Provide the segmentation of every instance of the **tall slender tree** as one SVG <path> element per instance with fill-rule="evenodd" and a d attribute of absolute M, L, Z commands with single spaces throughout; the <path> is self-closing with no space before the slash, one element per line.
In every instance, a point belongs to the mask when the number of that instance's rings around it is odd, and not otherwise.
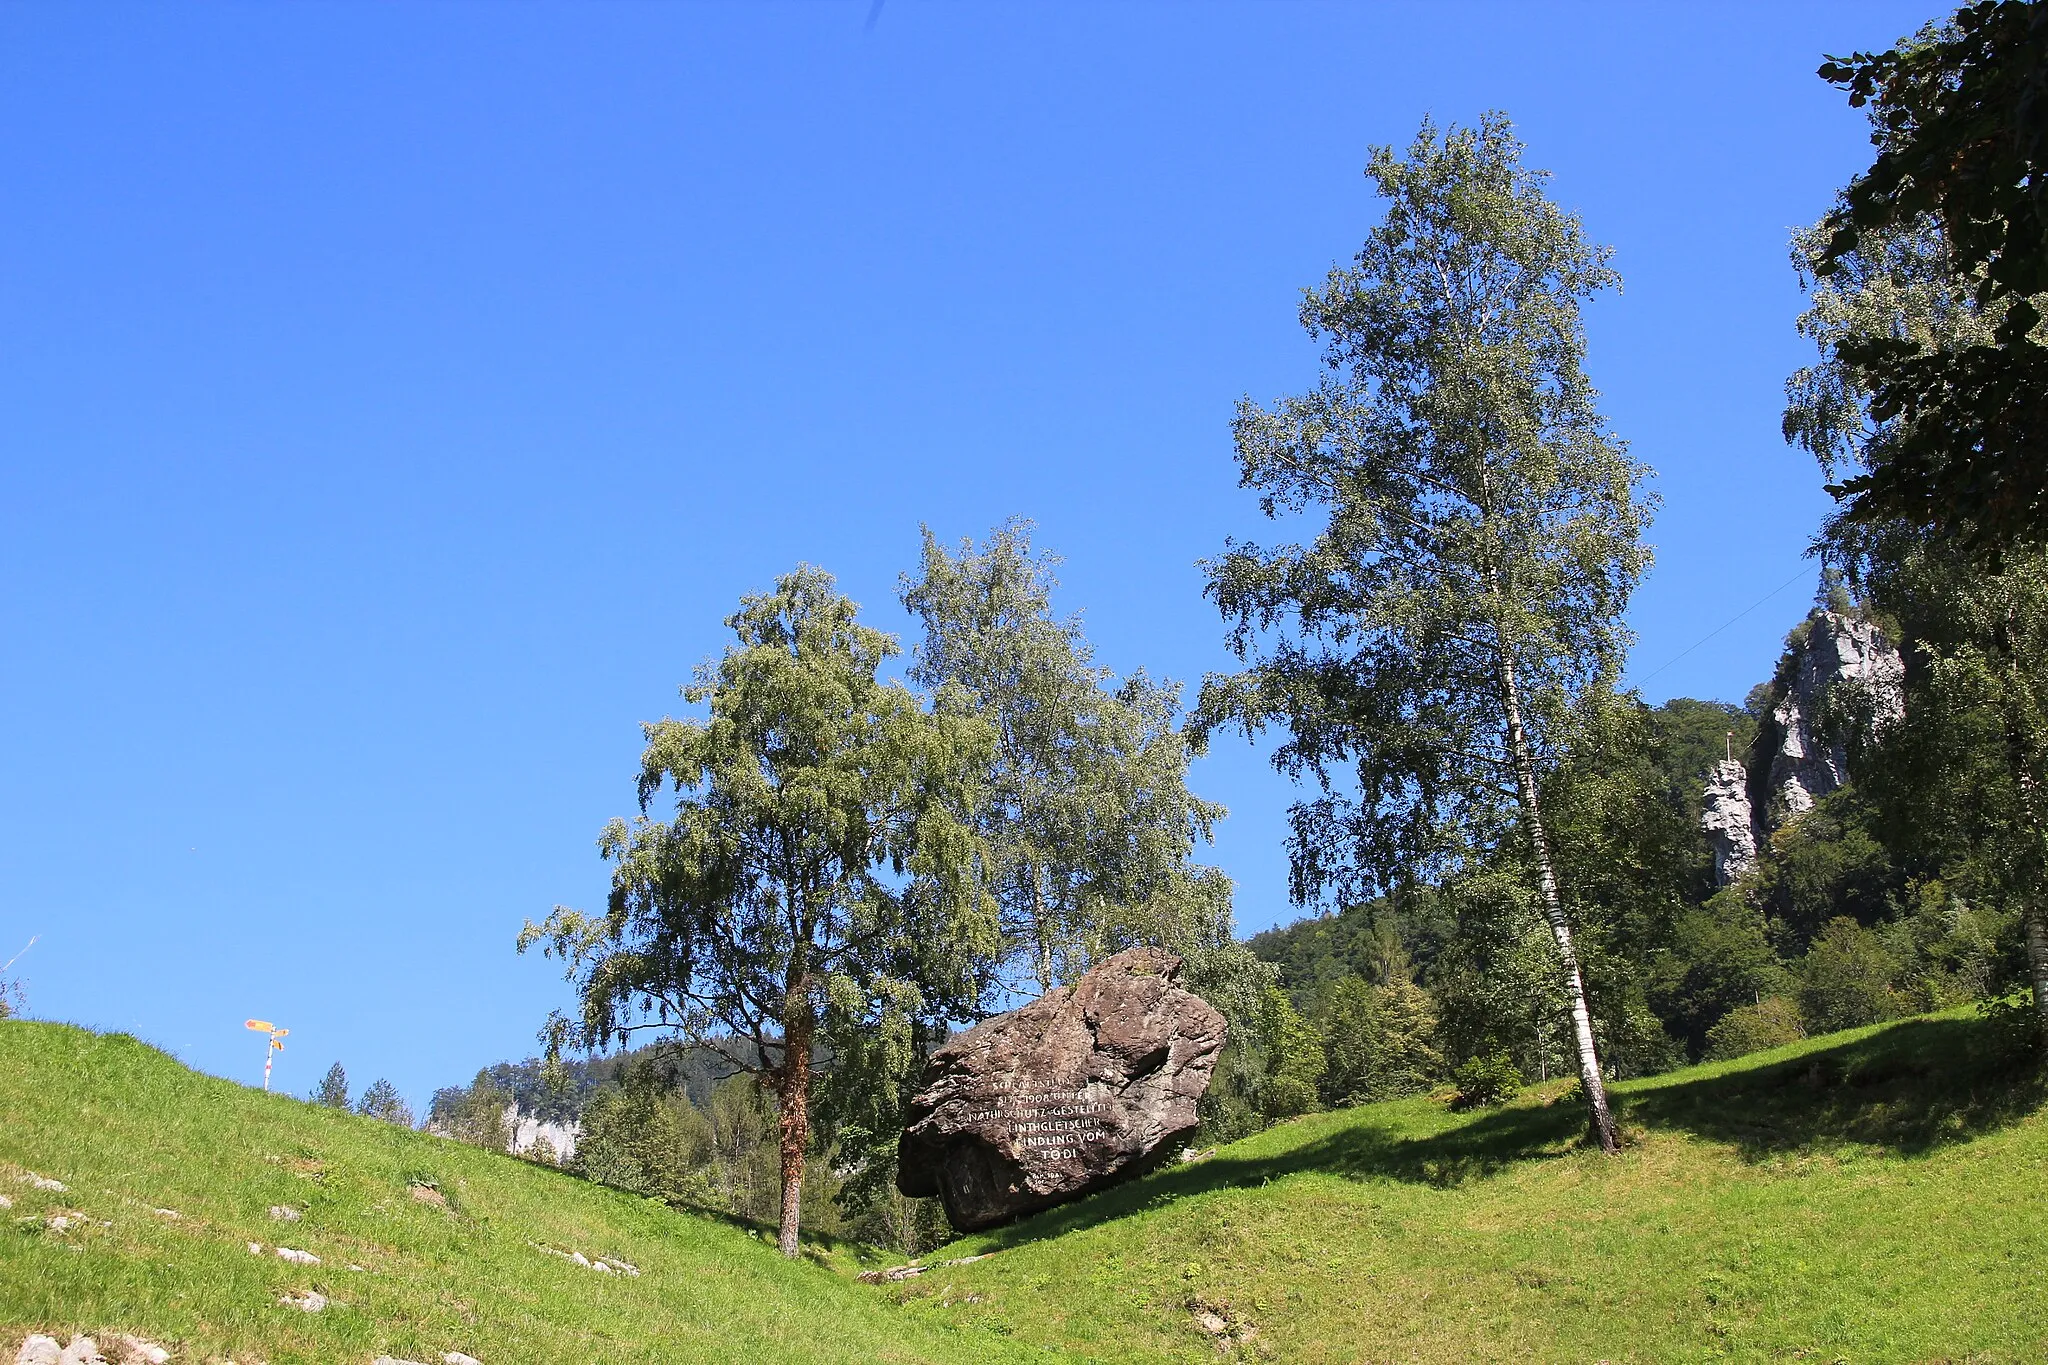
<path fill-rule="evenodd" d="M 1313 391 L 1266 406 L 1242 402 L 1233 429 L 1242 478 L 1268 516 L 1298 515 L 1321 521 L 1312 543 L 1269 548 L 1237 541 L 1208 568 L 1208 592 L 1232 626 L 1230 644 L 1248 670 L 1204 682 L 1200 728 L 1286 726 L 1275 766 L 1319 789 L 1292 809 L 1291 867 L 1294 898 L 1362 900 L 1405 881 L 1450 871 L 1462 854 L 1516 838 L 1557 953 L 1594 1139 L 1607 1151 L 1617 1146 L 1565 889 L 1538 798 L 1542 778 L 1564 752 L 1574 698 L 1612 683 L 1628 641 L 1620 614 L 1650 555 L 1640 539 L 1648 505 L 1638 486 L 1646 471 L 1608 431 L 1583 368 L 1582 300 L 1619 282 L 1576 218 L 1551 203 L 1504 116 L 1491 113 L 1474 129 L 1423 127 L 1405 156 L 1377 147 L 1368 169 L 1388 208 L 1355 260 L 1304 296 L 1302 323 L 1326 344 L 1324 378 Z"/>
<path fill-rule="evenodd" d="M 925 530 L 920 574 L 902 579 L 902 602 L 924 625 L 911 676 L 954 708 L 987 719 L 997 732 L 994 758 L 975 822 L 987 853 L 986 878 L 1000 909 L 1013 980 L 1033 980 L 1042 993 L 1083 971 L 1094 956 L 1137 940 L 1207 941 L 1219 916 L 1228 940 L 1229 888 L 1219 874 L 1190 862 L 1195 846 L 1208 840 L 1223 808 L 1194 796 L 1187 785 L 1188 744 L 1179 727 L 1178 687 L 1138 672 L 1120 680 L 1097 664 L 1077 617 L 1056 617 L 1051 602 L 1058 560 L 1033 550 L 1027 521 L 1001 525 L 979 546 L 967 540 L 951 551 Z"/>
<path fill-rule="evenodd" d="M 682 690 L 687 702 L 707 708 L 704 719 L 649 723 L 639 782 L 641 819 L 607 825 L 599 849 L 614 866 L 608 909 L 596 916 L 559 906 L 543 924 L 528 924 L 519 941 L 563 959 L 582 1000 L 578 1018 L 555 1016 L 544 1033 L 551 1055 L 570 1044 L 594 1047 L 648 1028 L 714 1049 L 776 1096 L 780 1129 L 781 1250 L 795 1256 L 817 1048 L 848 1045 L 905 1013 L 959 1018 L 979 998 L 996 945 L 995 914 L 977 879 L 979 844 L 968 821 L 989 753 L 989 727 L 957 706 L 929 713 L 909 690 L 876 677 L 896 642 L 857 621 L 855 604 L 836 593 L 831 576 L 808 565 L 778 580 L 772 592 L 746 598 L 727 623 L 736 641 Z M 676 795 L 672 820 L 645 816 L 664 789 Z"/>

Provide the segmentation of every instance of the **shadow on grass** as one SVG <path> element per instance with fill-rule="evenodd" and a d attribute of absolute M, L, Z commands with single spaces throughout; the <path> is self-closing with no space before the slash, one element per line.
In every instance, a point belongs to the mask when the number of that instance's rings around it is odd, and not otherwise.
<path fill-rule="evenodd" d="M 1684 1078 L 1656 1078 L 1621 1088 L 1612 1096 L 1624 1127 L 1688 1133 L 1731 1145 L 1747 1160 L 1858 1143 L 1910 1157 L 1994 1131 L 2037 1110 L 2048 1092 L 2040 1065 L 2015 1059 L 1988 1022 L 1974 1017 L 1906 1020 L 1871 1035 L 1810 1050 L 1776 1063 Z M 1008 1247 L 1076 1231 L 1202 1192 L 1258 1185 L 1302 1172 L 1451 1186 L 1491 1175 L 1517 1163 L 1556 1158 L 1584 1148 L 1585 1112 L 1575 1103 L 1509 1105 L 1466 1120 L 1444 1115 L 1442 1130 L 1415 1134 L 1361 1120 L 1286 1149 L 1258 1156 L 1223 1153 L 1198 1163 L 1178 1166 L 980 1236 L 993 1247 Z"/>

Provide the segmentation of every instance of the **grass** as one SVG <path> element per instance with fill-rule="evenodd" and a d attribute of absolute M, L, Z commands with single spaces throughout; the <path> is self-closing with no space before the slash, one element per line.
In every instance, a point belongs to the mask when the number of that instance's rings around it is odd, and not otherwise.
<path fill-rule="evenodd" d="M 42 1024 L 0 1023 L 0 1186 L 16 1203 L 0 1220 L 0 1326 L 129 1330 L 173 1345 L 178 1360 L 363 1361 L 381 1353 L 427 1362 L 460 1349 L 491 1365 L 586 1360 L 1008 1361 L 1696 1361 L 1992 1362 L 2048 1359 L 2048 1125 L 2039 1070 L 2003 1062 L 1989 1024 L 1956 1012 L 1860 1031 L 1616 1087 L 1629 1148 L 1613 1159 L 1583 1149 L 1581 1113 L 1552 1084 L 1506 1107 L 1459 1114 L 1423 1098 L 1305 1118 L 1098 1196 L 947 1247 L 930 1259 L 1000 1253 L 882 1288 L 853 1284 L 854 1249 L 818 1246 L 807 1262 L 784 1263 L 755 1229 L 668 1208 L 517 1161 L 197 1076 L 135 1041 Z M 627 1259 L 641 1278 L 607 1278 L 536 1250 L 535 1243 Z M 307 1269 L 246 1252 L 248 1240 L 313 1250 L 324 1264 Z M 312 1287 L 337 1301 L 318 1316 L 276 1306 L 280 1294 Z M 44 1219 L 73 1208 L 108 1223 L 52 1233 Z M 69 1194 L 41 1193 L 8 1178 L 29 1170 L 68 1182 Z M 411 1197 L 411 1180 L 436 1181 L 447 1209 Z M 271 1204 L 304 1208 L 298 1223 L 270 1221 Z"/>
<path fill-rule="evenodd" d="M 1504 1108 L 1461 1115 L 1423 1098 L 1304 1118 L 1094 1199 L 955 1244 L 933 1259 L 996 1250 L 999 1256 L 906 1281 L 892 1293 L 930 1320 L 983 1326 L 1103 1361 L 1217 1361 L 1219 1354 L 1284 1361 L 2037 1361 L 2048 1357 L 2048 1129 L 2038 1072 L 2003 1061 L 1990 1025 L 1959 1012 L 1818 1039 L 1771 1053 L 1621 1085 L 1615 1097 L 1632 1142 L 1618 1159 L 1584 1149 L 1582 1111 L 1553 1085 Z M 1221 1338 L 1197 1325 L 1197 1309 L 1231 1326 Z"/>
<path fill-rule="evenodd" d="M 179 1361 L 361 1362 L 383 1354 L 429 1363 L 460 1350 L 490 1365 L 580 1361 L 972 1362 L 1046 1358 L 987 1330 L 909 1313 L 849 1278 L 847 1248 L 813 1247 L 810 1258 L 788 1263 L 755 1229 L 692 1214 L 513 1159 L 200 1075 L 138 1041 L 48 1023 L 0 1022 L 0 1189 L 14 1204 L 0 1215 L 0 1359 L 30 1330 L 132 1333 L 163 1343 Z M 540 1250 L 537 1244 L 630 1262 L 641 1276 L 605 1275 Z M 278 1305 L 278 1298 L 313 1289 L 332 1301 L 318 1314 Z M 268 1252 L 277 1243 L 319 1256 L 319 1266 L 293 1265 Z M 82 1225 L 53 1232 L 50 1215 L 83 1212 Z M 68 1185 L 64 1193 L 33 1189 L 28 1172 Z M 302 1210 L 299 1221 L 273 1221 L 272 1205 Z"/>

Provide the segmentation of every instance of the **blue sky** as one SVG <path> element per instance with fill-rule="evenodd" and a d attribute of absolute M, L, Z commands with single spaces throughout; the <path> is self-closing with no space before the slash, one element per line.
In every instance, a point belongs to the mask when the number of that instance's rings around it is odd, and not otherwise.
<path fill-rule="evenodd" d="M 278 1084 L 301 1094 L 337 1058 L 359 1085 L 383 1074 L 413 1098 L 526 1050 L 563 989 L 549 964 L 511 952 L 522 919 L 603 897 L 596 831 L 631 808 L 639 721 L 661 716 L 739 598 L 803 559 L 829 567 L 879 626 L 902 628 L 894 580 L 914 559 L 920 522 L 951 538 L 1032 516 L 1106 664 L 1192 680 L 1228 662 L 1194 562 L 1261 524 L 1235 480 L 1226 424 L 1234 401 L 1307 385 L 1316 354 L 1295 323 L 1297 292 L 1355 249 L 1376 213 L 1362 171 L 1368 145 L 1503 108 L 1595 238 L 1613 244 L 1627 290 L 1592 309 L 1590 367 L 1614 426 L 1658 472 L 1657 563 L 1633 610 L 1644 695 L 1739 698 L 1767 672 L 1812 586 L 1800 553 L 1828 502 L 1816 469 L 1777 437 L 1783 377 L 1805 358 L 1785 242 L 1869 156 L 1860 118 L 1811 74 L 1822 54 L 1885 44 L 1932 14 L 1923 4 L 935 5 L 776 5 L 5 5 L 0 27 L 0 961 L 39 934 L 20 966 L 34 1014 L 136 1032 L 204 1068 L 254 1081 L 263 1056 L 248 1015 L 291 1027 Z M 1197 789 L 1233 809 L 1216 844 L 1246 932 L 1289 918 L 1280 845 L 1289 788 L 1233 743 L 1197 767 Z M 1679 658 L 1728 618 L 1782 586 L 1776 598 Z"/>

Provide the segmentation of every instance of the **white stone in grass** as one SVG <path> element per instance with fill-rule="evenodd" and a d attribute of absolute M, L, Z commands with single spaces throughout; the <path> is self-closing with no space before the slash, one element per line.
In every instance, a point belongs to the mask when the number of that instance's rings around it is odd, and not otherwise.
<path fill-rule="evenodd" d="M 6 1195 L 0 1193 L 0 1210 L 11 1209 L 13 1206 L 13 1201 Z"/>
<path fill-rule="evenodd" d="M 272 1220 L 281 1221 L 299 1221 L 302 1216 L 301 1211 L 296 1208 L 288 1206 L 270 1206 L 269 1211 L 269 1216 Z"/>
<path fill-rule="evenodd" d="M 169 1351 L 158 1344 L 129 1335 L 125 1335 L 120 1338 L 123 1365 L 166 1365 L 170 1357 Z"/>
<path fill-rule="evenodd" d="M 328 1299 L 316 1291 L 309 1290 L 301 1293 L 288 1294 L 277 1300 L 280 1305 L 294 1308 L 310 1313 L 316 1313 L 324 1310 L 328 1305 Z"/>
<path fill-rule="evenodd" d="M 25 1172 L 20 1178 L 22 1182 L 26 1183 L 37 1190 L 60 1193 L 68 1192 L 68 1187 L 59 1181 L 43 1177 L 32 1172 Z"/>
<path fill-rule="evenodd" d="M 250 1242 L 246 1244 L 250 1253 L 256 1255 L 262 1255 L 264 1251 L 264 1244 L 257 1242 Z"/>
<path fill-rule="evenodd" d="M 58 1358 L 59 1365 L 108 1365 L 93 1339 L 80 1335 L 75 1335 Z"/>
<path fill-rule="evenodd" d="M 469 1355 L 459 1352 L 447 1352 L 443 1358 L 444 1365 L 482 1365 L 482 1363 Z"/>
<path fill-rule="evenodd" d="M 601 1259 L 592 1262 L 591 1268 L 599 1273 L 607 1274 L 611 1274 L 615 1273 L 612 1267 Z"/>
<path fill-rule="evenodd" d="M 591 1262 L 580 1252 L 572 1250 L 569 1254 L 569 1258 L 575 1263 L 587 1268 L 591 1266 Z"/>
<path fill-rule="evenodd" d="M 62 1348 L 54 1338 L 40 1334 L 30 1334 L 23 1342 L 15 1358 L 14 1365 L 57 1365 L 61 1358 Z"/>
<path fill-rule="evenodd" d="M 73 1213 L 69 1214 L 60 1213 L 47 1217 L 46 1224 L 49 1230 L 57 1232 L 64 1232 L 87 1221 L 82 1215 Z"/>
<path fill-rule="evenodd" d="M 152 1211 L 160 1216 L 173 1220 L 178 1220 L 182 1217 L 177 1211 L 167 1208 L 157 1208 Z"/>
<path fill-rule="evenodd" d="M 419 1363 L 386 1356 L 378 1356 L 371 1365 L 421 1365 Z"/>
<path fill-rule="evenodd" d="M 276 1254 L 279 1258 L 295 1264 L 308 1265 L 320 1265 L 320 1259 L 314 1254 L 305 1251 L 279 1246 L 276 1250 Z"/>

